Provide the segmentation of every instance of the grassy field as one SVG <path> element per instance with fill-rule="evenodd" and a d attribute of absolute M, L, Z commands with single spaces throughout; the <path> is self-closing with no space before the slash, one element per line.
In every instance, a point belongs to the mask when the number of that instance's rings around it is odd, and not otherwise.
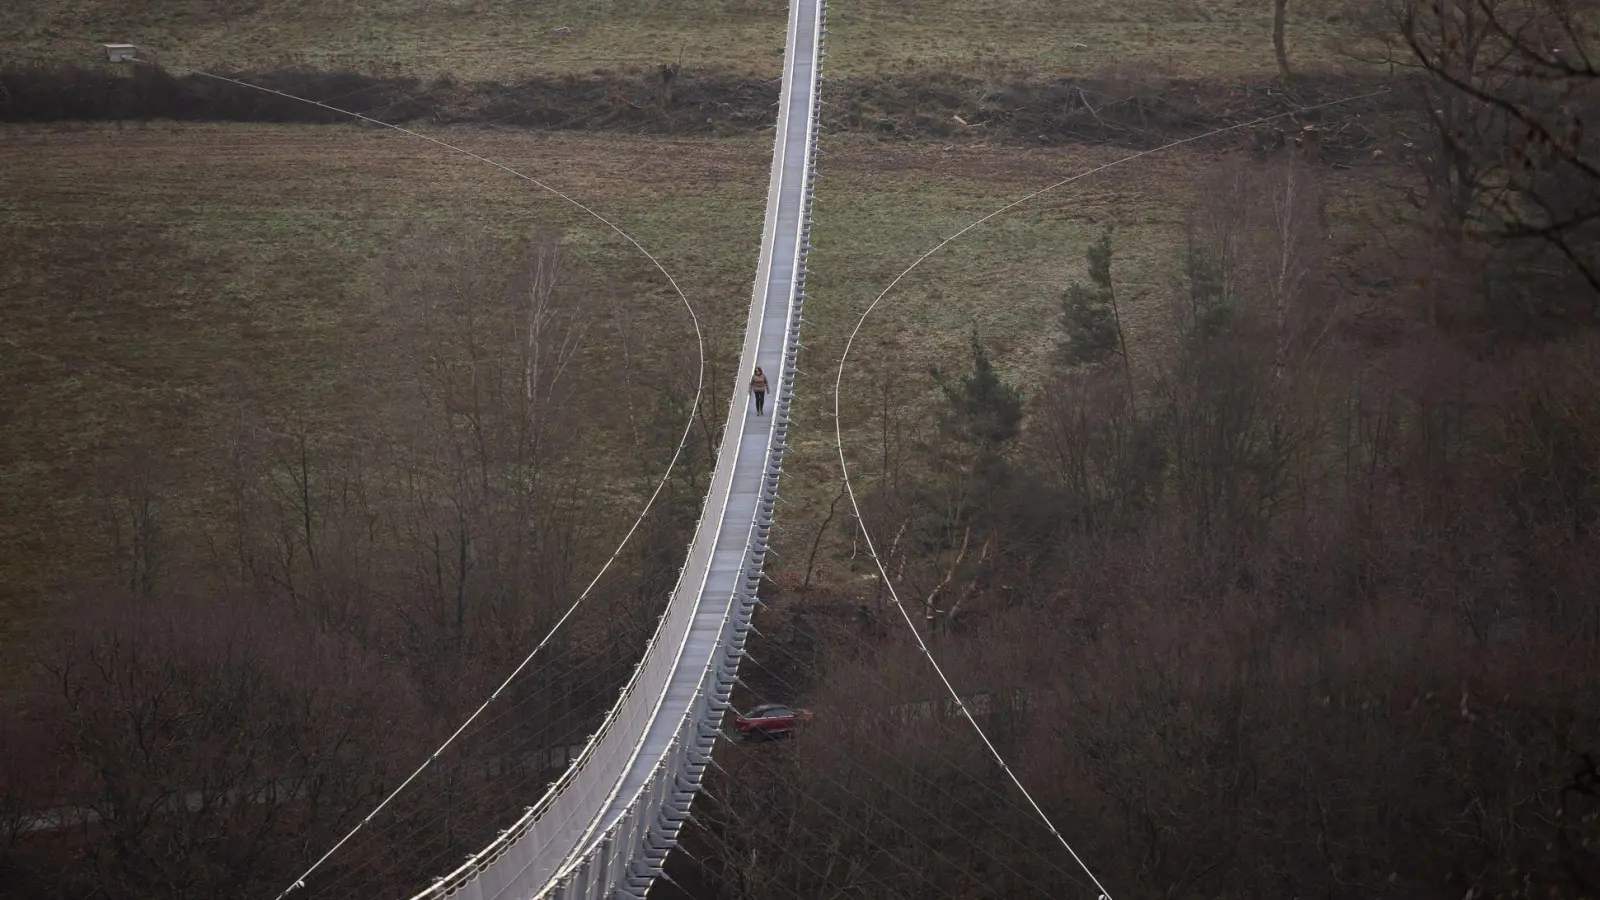
<path fill-rule="evenodd" d="M 3 131 L 0 135 L 0 235 L 7 261 L 0 269 L 0 398 L 0 493 L 6 513 L 0 523 L 0 580 L 12 605 L 70 574 L 85 544 L 95 542 L 96 475 L 133 433 L 159 444 L 188 478 L 200 478 L 216 454 L 220 427 L 245 403 L 276 421 L 353 428 L 372 421 L 379 398 L 413 361 L 397 357 L 382 297 L 372 288 L 383 255 L 424 224 L 446 232 L 477 223 L 512 238 L 545 228 L 562 228 L 583 277 L 607 282 L 626 298 L 643 339 L 671 349 L 693 346 L 687 316 L 659 273 L 614 234 L 559 200 L 484 165 L 401 136 L 352 128 L 154 127 Z M 761 140 L 654 141 L 478 132 L 453 136 L 473 149 L 572 193 L 632 231 L 670 270 L 703 315 L 714 350 L 737 346 L 759 235 L 768 146 Z M 643 390 L 661 374 L 642 370 L 633 377 Z M 594 345 L 603 353 L 613 341 L 601 334 Z"/>
<path fill-rule="evenodd" d="M 1153 75 L 1213 77 L 1274 73 L 1270 39 L 1271 3 L 1215 0 L 1145 0 L 1133 5 L 1095 0 L 1007 0 L 979 5 L 966 0 L 921 0 L 913 4 L 884 0 L 837 0 L 830 5 L 829 71 L 844 76 L 884 72 L 955 71 L 1006 79 L 1018 76 L 1079 76 L 1118 73 L 1141 79 Z M 1302 66 L 1340 65 L 1341 26 L 1327 15 L 1291 5 L 1291 56 Z"/>
<path fill-rule="evenodd" d="M 148 0 L 72 3 L 59 0 L 12 5 L 0 12 L 0 55 L 14 59 L 96 59 L 100 42 L 133 41 L 170 66 L 267 69 L 294 64 L 321 69 L 347 68 L 429 76 L 448 73 L 467 80 L 510 79 L 528 73 L 573 72 L 655 65 L 682 57 L 691 65 L 776 73 L 780 70 L 786 5 L 772 0 L 709 0 L 622 2 L 611 0 L 377 0 L 360 4 L 273 0 L 264 3 Z M 571 35 L 554 35 L 557 28 L 571 28 Z"/>
<path fill-rule="evenodd" d="M 774 76 L 780 69 L 786 6 L 781 0 L 555 0 L 379 0 L 360 4 L 273 0 L 260 3 L 144 0 L 37 0 L 0 9 L 0 58 L 94 60 L 101 42 L 135 41 L 167 65 L 267 69 L 292 64 L 433 76 L 446 73 L 468 80 L 509 80 L 532 73 L 570 73 L 650 67 L 682 57 L 686 66 Z M 981 5 L 962 0 L 835 0 L 830 6 L 830 75 L 841 77 L 934 70 L 1003 77 L 1101 75 L 1116 70 L 1135 77 L 1260 75 L 1274 72 L 1270 43 L 1271 4 L 1190 0 L 1146 0 L 1134 6 L 1094 0 L 1005 0 Z M 1290 53 L 1300 67 L 1340 65 L 1341 24 L 1334 8 L 1291 6 Z"/>
<path fill-rule="evenodd" d="M 893 403 L 912 408 L 943 402 L 928 368 L 936 364 L 958 373 L 968 365 L 970 330 L 976 326 L 1004 376 L 1033 397 L 1054 365 L 1062 293 L 1068 284 L 1087 279 L 1084 249 L 1108 226 L 1114 227 L 1114 272 L 1135 373 L 1144 381 L 1171 355 L 1173 302 L 1179 278 L 1186 216 L 1203 199 L 1200 173 L 1237 160 L 1237 152 L 1203 144 L 1144 158 L 1058 189 L 979 226 L 926 260 L 884 297 L 857 336 L 843 382 L 845 443 L 858 473 L 875 472 L 882 385 L 891 384 Z M 859 135 L 833 135 L 827 140 L 816 204 L 807 346 L 790 444 L 797 450 L 785 491 L 797 514 L 780 536 L 791 564 L 809 550 L 809 538 L 838 488 L 838 460 L 833 446 L 832 397 L 836 368 L 846 340 L 867 307 L 914 261 L 952 234 L 1012 200 L 1126 154 L 1111 148 L 1000 149 L 984 146 L 884 143 Z M 1375 199 L 1369 171 L 1323 169 L 1317 175 L 1328 198 L 1329 248 L 1336 253 L 1358 252 Z"/>
<path fill-rule="evenodd" d="M 4 518 L 4 582 L 15 603 L 71 571 L 74 547 L 93 534 L 93 478 L 131 432 L 149 434 L 199 473 L 234 405 L 245 401 L 278 418 L 323 426 L 362 421 L 409 360 L 396 359 L 373 282 L 383 255 L 424 223 L 447 230 L 476 223 L 511 237 L 559 227 L 586 272 L 624 284 L 642 332 L 660 345 L 681 346 L 688 333 L 681 307 L 655 271 L 606 229 L 532 186 L 403 136 L 347 127 L 163 126 L 139 128 L 9 129 L 0 144 L 0 236 L 11 255 L 0 279 L 0 311 L 8 325 L 0 358 Z M 1195 171 L 1219 163 L 1218 149 L 1202 148 L 1148 158 L 1060 190 L 975 230 L 923 264 L 886 299 L 861 333 L 846 380 L 848 444 L 862 449 L 872 432 L 868 410 L 883 378 L 893 378 L 897 403 L 926 404 L 935 397 L 929 364 L 963 365 L 968 331 L 976 324 L 1008 376 L 1029 388 L 1049 365 L 1062 287 L 1084 276 L 1083 248 L 1107 225 L 1116 226 L 1117 270 L 1136 365 L 1153 365 L 1161 350 L 1185 208 L 1196 192 Z M 880 142 L 858 134 L 828 137 L 817 201 L 813 285 L 789 490 L 795 522 L 819 520 L 838 478 L 828 418 L 834 366 L 859 313 L 918 255 L 1002 203 L 1118 155 L 1098 148 L 1005 149 Z M 614 136 L 534 135 L 463 129 L 450 137 L 581 198 L 635 234 L 678 279 L 702 313 L 715 350 L 727 355 L 740 333 L 755 252 L 769 145 L 764 138 L 641 140 Z M 1334 196 L 1353 196 L 1359 173 L 1332 173 Z"/>
<path fill-rule="evenodd" d="M 0 235 L 8 260 L 0 275 L 0 311 L 8 325 L 0 349 L 0 502 L 3 508 L 0 602 L 19 605 L 73 570 L 76 546 L 92 538 L 93 475 L 133 430 L 152 436 L 187 466 L 205 461 L 231 405 L 245 401 L 316 426 L 360 420 L 398 367 L 372 284 L 382 256 L 418 228 L 478 225 L 512 238 L 559 227 L 586 272 L 636 294 L 645 332 L 668 337 L 683 327 L 681 310 L 656 273 L 616 236 L 530 185 L 401 135 L 349 127 L 157 126 L 0 131 Z M 687 64 L 771 75 L 779 66 L 785 5 L 775 0 L 481 2 L 389 0 L 360 5 L 275 1 L 227 11 L 227 4 L 42 0 L 0 8 L 0 52 L 7 60 L 92 58 L 95 41 L 130 40 L 153 47 L 167 64 L 266 68 L 290 63 L 479 78 L 649 65 L 683 52 Z M 1153 157 L 1077 185 L 987 225 L 932 259 L 899 287 L 864 331 L 846 389 L 854 395 L 893 375 L 899 403 L 926 403 L 933 395 L 928 363 L 960 364 L 970 325 L 978 325 L 1008 373 L 1027 386 L 1043 369 L 1052 344 L 1060 288 L 1083 273 L 1083 246 L 1108 223 L 1117 226 L 1118 266 L 1136 359 L 1158 355 L 1182 212 L 1215 148 Z M 865 305 L 915 256 L 1002 202 L 1116 155 L 1108 148 L 882 143 L 863 135 L 826 135 L 818 199 L 814 291 L 793 480 L 796 520 L 818 519 L 837 478 L 821 414 L 844 337 Z M 1132 10 L 1084 1 L 1008 0 L 993 4 L 836 0 L 828 71 L 842 77 L 938 70 L 1007 78 L 1057 74 L 1172 74 L 1225 78 L 1271 72 L 1268 6 L 1151 0 Z M 452 133 L 474 150 L 540 177 L 611 216 L 658 254 L 704 313 L 715 347 L 725 352 L 737 341 L 755 252 L 770 144 L 766 136 L 681 139 L 463 129 Z M 1294 56 L 1300 66 L 1337 63 L 1338 22 L 1293 22 Z M 864 411 L 846 420 L 865 435 Z"/>

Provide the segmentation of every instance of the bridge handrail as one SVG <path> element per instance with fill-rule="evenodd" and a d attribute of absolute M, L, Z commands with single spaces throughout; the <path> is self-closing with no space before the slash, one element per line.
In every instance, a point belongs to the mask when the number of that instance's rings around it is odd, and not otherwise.
<path fill-rule="evenodd" d="M 727 513 L 736 465 L 731 462 L 719 467 L 703 500 L 695 536 L 667 607 L 621 695 L 577 759 L 516 822 L 485 847 L 413 899 L 426 900 L 451 896 L 479 879 L 549 816 L 562 814 L 558 829 L 583 810 L 593 810 L 594 791 L 607 784 L 613 786 L 573 851 L 554 873 L 538 896 L 546 896 L 586 866 L 593 871 L 596 856 L 610 844 L 605 883 L 615 883 L 626 873 L 613 871 L 612 859 L 634 860 L 650 827 L 644 812 L 659 807 L 668 793 L 667 776 L 705 765 L 691 749 L 689 726 L 700 725 L 702 742 L 712 717 L 719 718 L 727 698 L 708 690 L 718 672 L 740 656 L 750 607 L 736 602 L 746 590 L 752 605 L 754 585 L 738 585 L 722 619 L 717 646 L 688 701 L 687 710 L 647 778 L 634 791 L 622 815 L 598 836 L 595 829 L 621 789 L 622 775 L 631 770 L 658 715 L 690 632 L 685 621 L 695 615 L 710 572 L 711 555 Z M 805 0 L 791 5 L 788 45 L 764 231 L 775 234 L 789 130 L 789 102 L 794 85 L 795 51 L 802 6 L 815 5 L 812 58 L 801 181 L 801 229 L 808 228 L 810 192 L 823 13 L 821 0 Z M 741 361 L 741 379 L 754 362 L 766 317 L 765 299 L 773 264 L 770 252 L 761 253 Z M 793 376 L 794 351 L 786 346 L 767 437 L 769 472 L 781 457 Z M 751 569 L 759 575 L 772 502 L 764 493 L 746 533 L 741 578 Z M 727 423 L 719 446 L 718 460 L 736 461 L 743 445 L 744 393 L 737 389 L 730 399 Z M 796 241 L 786 316 L 785 337 L 795 335 L 802 303 L 804 232 Z M 661 642 L 679 634 L 677 653 L 665 653 Z M 531 860 L 509 878 L 494 879 L 510 883 L 537 862 Z M 607 741 L 619 729 L 633 741 Z M 697 575 L 701 578 L 693 591 L 685 582 Z"/>
<path fill-rule="evenodd" d="M 707 698 L 712 676 L 722 662 L 714 656 L 708 663 L 675 737 L 654 770 L 651 779 L 638 788 L 628 804 L 630 811 L 644 805 L 639 802 L 648 793 L 658 793 L 667 775 L 678 767 L 666 764 L 676 756 L 684 756 L 690 743 L 687 731 L 699 718 L 693 714 Z M 769 457 L 773 449 L 781 449 L 782 436 L 776 448 L 773 437 L 780 428 L 786 433 L 788 407 L 794 370 L 791 354 L 785 353 L 785 362 L 779 374 L 768 435 Z M 743 372 L 750 369 L 754 361 L 745 359 L 758 341 L 760 326 L 765 317 L 764 296 L 773 260 L 764 255 L 758 268 L 752 312 L 749 320 L 746 353 L 742 355 Z M 555 876 L 555 882 L 569 878 L 608 840 L 615 842 L 628 821 L 624 816 L 601 836 L 584 845 Z M 760 501 L 746 533 L 745 556 L 765 554 L 765 539 L 757 540 L 757 532 L 770 525 L 770 514 L 764 527 Z M 720 646 L 729 647 L 733 631 L 750 613 L 732 601 L 722 621 Z M 801 216 L 802 228 L 809 218 L 809 202 L 805 200 L 811 181 L 811 165 L 815 139 L 808 135 L 805 148 L 806 164 L 802 175 L 801 198 L 806 207 Z M 798 327 L 797 283 L 790 282 L 785 334 L 793 334 Z M 787 152 L 785 148 L 786 117 L 782 115 L 777 129 L 774 171 L 780 171 Z M 808 94 L 813 105 L 805 126 L 809 128 L 816 111 L 818 66 L 813 65 Z M 787 111 L 786 99 L 792 84 L 792 59 L 788 59 L 779 109 Z M 736 391 L 736 402 L 730 413 L 730 429 L 743 419 L 744 396 Z M 791 271 L 799 275 L 806 250 L 803 240 L 796 242 Z M 814 39 L 820 51 L 820 19 L 818 15 Z M 779 187 L 776 177 L 769 188 L 769 199 Z M 769 203 L 771 219 L 777 218 L 776 204 Z M 537 896 L 544 897 L 557 887 L 553 885 Z M 735 602 L 743 587 L 735 586 Z M 753 561 L 759 572 L 760 558 Z M 742 653 L 742 638 L 736 649 Z M 791 21 L 791 31 L 799 22 Z"/>

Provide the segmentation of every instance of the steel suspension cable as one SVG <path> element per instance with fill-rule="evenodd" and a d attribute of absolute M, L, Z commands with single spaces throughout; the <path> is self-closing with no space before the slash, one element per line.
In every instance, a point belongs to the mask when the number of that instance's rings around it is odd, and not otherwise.
<path fill-rule="evenodd" d="M 819 869 L 804 855 L 789 853 L 784 853 L 788 858 L 796 860 L 818 878 L 819 882 L 826 886 L 828 879 L 827 874 Z M 715 832 L 707 825 L 701 824 L 700 828 L 703 835 L 714 842 L 731 857 L 733 849 L 726 838 Z M 731 805 L 703 787 L 699 792 L 713 802 L 732 812 Z M 804 900 L 794 886 L 782 881 L 771 881 L 799 900 Z M 694 855 L 683 849 L 681 844 L 674 848 L 675 852 L 681 852 L 705 867 L 704 861 L 696 859 Z M 713 765 L 731 778 L 731 773 L 713 761 Z M 806 829 L 809 833 L 814 830 Z"/>
<path fill-rule="evenodd" d="M 899 860 L 896 854 L 881 842 L 873 838 L 869 832 L 849 822 L 837 811 L 808 792 L 802 791 L 800 795 L 803 801 L 809 801 L 840 824 L 850 829 L 862 838 L 865 843 L 882 852 L 888 858 L 900 861 L 905 870 L 931 888 L 946 897 L 954 898 L 950 891 L 931 879 L 917 867 Z M 833 782 L 839 789 L 861 801 L 864 806 L 882 814 L 875 806 L 856 795 L 831 777 L 824 775 L 825 779 Z M 932 848 L 913 833 L 913 838 L 920 842 L 932 852 Z"/>
<path fill-rule="evenodd" d="M 627 232 L 592 208 L 540 180 L 501 163 L 435 137 L 358 113 L 238 79 L 190 68 L 192 74 L 305 103 L 390 129 L 473 159 L 534 185 L 577 208 L 616 233 L 646 257 L 667 280 L 689 313 L 695 330 L 699 355 L 696 392 L 685 427 L 672 458 L 642 510 L 609 558 L 545 636 L 523 659 L 485 701 L 414 771 L 351 830 L 275 898 L 279 900 L 304 885 L 306 879 L 380 813 L 446 750 L 522 672 L 549 643 L 620 556 L 664 489 L 690 438 L 704 391 L 706 357 L 704 336 L 698 314 L 676 281 L 655 256 Z M 149 60 L 134 60 L 149 65 Z"/>
<path fill-rule="evenodd" d="M 919 812 L 961 838 L 960 831 L 904 791 L 896 787 L 886 779 L 864 768 L 865 775 Z M 1050 892 L 987 849 L 979 851 L 1043 897 L 1051 897 Z M 933 786 L 946 797 L 982 820 L 986 826 L 992 827 L 995 823 L 983 816 L 952 793 L 938 786 L 936 781 L 912 770 L 917 778 Z M 823 772 L 819 772 L 820 777 L 869 807 L 873 805 L 836 779 Z M 893 752 L 858 729 L 852 736 L 865 742 L 874 749 L 892 757 Z M 776 680 L 793 690 L 795 686 L 758 661 L 748 655 L 744 658 L 766 671 Z M 912 837 L 936 856 L 937 851 L 912 832 Z M 759 699 L 767 701 L 773 699 L 751 688 L 746 683 L 746 688 Z M 1083 883 L 1056 867 L 1063 876 L 1084 887 Z"/>
<path fill-rule="evenodd" d="M 920 745 L 931 752 L 940 760 L 971 780 L 990 795 L 1005 802 L 1014 810 L 1027 811 L 1015 798 L 996 789 L 964 768 L 961 764 L 941 751 L 938 746 L 924 739 L 919 738 Z M 862 668 L 858 674 L 869 679 L 878 687 L 893 690 L 889 683 L 876 675 L 871 668 Z M 1030 847 L 1029 851 L 1064 877 L 1070 879 L 1075 878 L 1054 862 Z M 767 646 L 798 663 L 804 663 L 797 656 L 777 642 L 773 641 Z M 923 778 L 942 793 L 976 815 L 981 815 L 930 779 Z M 789 626 L 815 643 L 824 643 L 819 635 L 798 626 L 791 621 Z M 759 661 L 747 656 L 751 662 L 791 688 L 796 687 Z M 908 666 L 901 664 L 892 656 L 880 656 L 879 660 L 886 659 L 902 672 L 913 674 Z M 865 650 L 880 651 L 856 635 L 847 635 Z M 938 726 L 944 729 L 946 733 L 953 733 L 954 728 L 941 722 Z M 992 821 L 985 820 L 985 825 L 994 825 Z"/>
<path fill-rule="evenodd" d="M 371 830 L 369 839 L 384 839 L 387 844 L 403 846 L 432 826 L 450 817 L 449 810 L 439 808 L 450 801 L 446 799 L 424 804 L 404 818 Z M 580 689 L 603 681 L 610 673 L 602 672 L 586 677 L 537 710 L 523 709 L 533 698 L 524 698 L 463 735 L 461 739 L 469 739 L 519 711 L 524 718 L 534 718 L 576 695 Z M 500 755 L 514 760 L 531 746 L 536 751 L 564 749 L 573 744 L 569 739 L 552 747 L 545 736 L 562 725 L 559 718 L 524 736 Z M 393 866 L 377 870 L 346 891 L 342 887 L 361 872 L 363 867 L 358 866 L 335 876 L 319 886 L 318 895 L 328 895 L 341 887 L 340 896 L 359 896 L 362 890 L 393 870 Z M 544 779 L 544 769 L 534 769 L 519 779 L 501 785 L 500 793 L 512 796 Z M 432 864 L 453 850 L 448 847 L 437 852 L 425 861 Z M 569 734 L 581 731 L 581 721 L 570 721 L 565 725 Z M 614 640 L 600 652 L 608 652 L 629 640 L 625 637 Z M 411 830 L 394 837 L 396 830 L 411 826 Z M 559 661 L 574 651 L 555 657 Z M 593 692 L 588 696 L 599 697 L 602 692 Z M 515 779 L 516 775 L 508 773 L 507 779 Z"/>
<path fill-rule="evenodd" d="M 915 778 L 931 787 L 946 799 L 981 821 L 985 827 L 998 828 L 998 823 L 928 776 L 911 770 Z M 982 781 L 939 751 L 934 745 L 924 741 L 919 746 L 930 751 L 941 761 L 951 766 L 981 787 L 988 788 Z M 1025 845 L 1023 849 L 1063 877 L 1086 888 L 1076 877 L 1030 846 Z M 900 796 L 919 810 L 928 813 L 931 818 L 937 818 L 934 814 L 885 780 L 869 772 L 868 776 L 878 780 L 884 787 Z M 851 736 L 863 741 L 875 750 L 892 756 L 894 751 L 867 735 L 858 729 Z M 793 690 L 795 686 L 758 661 L 747 656 L 752 663 L 765 671 L 773 678 Z M 1032 881 L 987 851 L 982 851 L 1031 886 L 1038 887 Z M 1013 809 L 1026 812 L 1013 801 L 989 789 L 993 793 L 1010 803 Z M 1048 897 L 1050 892 L 1039 889 Z"/>
<path fill-rule="evenodd" d="M 920 745 L 934 754 L 938 759 L 970 779 L 990 795 L 1005 802 L 1017 811 L 1027 811 L 1015 798 L 996 789 L 964 768 L 961 764 L 943 753 L 937 745 L 919 737 Z M 879 654 L 877 658 L 880 662 L 885 659 L 900 671 L 910 675 L 915 675 L 909 667 L 901 663 L 893 656 L 882 656 L 880 647 L 876 647 L 856 635 L 845 632 L 863 650 Z M 892 690 L 892 686 L 867 666 L 857 674 L 870 680 L 877 687 Z M 791 620 L 787 625 L 816 644 L 826 643 L 821 636 L 796 624 Z M 803 666 L 805 662 L 774 640 L 767 646 Z M 1030 848 L 1030 852 L 1063 876 L 1070 879 L 1074 877 L 1050 860 Z M 756 659 L 749 657 L 750 661 L 790 687 L 796 687 Z M 975 814 L 975 810 L 939 787 L 936 782 L 930 782 L 943 793 Z M 937 725 L 948 733 L 953 733 L 953 727 L 941 722 Z"/>
<path fill-rule="evenodd" d="M 897 276 L 872 302 L 860 316 L 845 345 L 836 373 L 834 400 L 835 441 L 842 479 L 869 555 L 907 627 L 944 687 L 997 763 L 1046 827 L 1094 884 L 1103 900 L 1111 900 L 1110 894 L 1030 793 L 973 716 L 932 653 L 901 599 L 875 546 L 861 511 L 851 478 L 843 444 L 841 411 L 842 381 L 853 343 L 873 311 L 898 284 L 926 260 L 960 237 L 1008 211 L 1054 190 L 1117 166 L 1184 145 L 1254 125 L 1297 114 L 1352 102 L 1387 93 L 1387 88 L 1369 93 L 1302 107 L 1283 113 L 1258 118 L 1168 142 L 1153 148 L 1133 153 L 1061 180 L 1009 203 L 964 227 L 923 254 Z"/>

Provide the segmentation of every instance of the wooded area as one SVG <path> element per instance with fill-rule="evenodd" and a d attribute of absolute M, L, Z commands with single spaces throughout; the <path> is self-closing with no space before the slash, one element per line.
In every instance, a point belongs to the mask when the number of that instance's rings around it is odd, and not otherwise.
<path fill-rule="evenodd" d="M 1340 259 L 1326 228 L 1314 156 L 1225 163 L 1203 177 L 1169 284 L 1171 346 L 1131 355 L 1122 322 L 1115 232 L 1086 248 L 1087 280 L 1063 292 L 1057 370 L 1034 383 L 1006 383 L 976 332 L 967 372 L 903 373 L 885 398 L 921 375 L 939 386 L 933 409 L 884 404 L 866 469 L 865 517 L 890 573 L 956 684 L 1026 698 L 979 718 L 1089 866 L 1120 896 L 1581 897 L 1600 892 L 1599 714 L 1600 611 L 1593 554 L 1600 470 L 1600 335 L 1596 335 L 1593 224 L 1598 193 L 1581 121 L 1594 113 L 1594 76 L 1578 13 L 1552 3 L 1399 2 L 1368 11 L 1427 136 L 1403 147 L 1411 176 L 1392 185 L 1395 214 L 1361 259 Z M 896 705 L 939 693 L 881 586 L 851 615 L 828 616 L 779 593 L 751 681 L 774 693 L 799 689 L 796 672 L 819 673 L 806 689 L 830 714 L 788 752 L 730 755 L 675 875 L 691 896 L 859 896 L 1094 896 L 1094 892 L 954 712 L 906 723 Z"/>
<path fill-rule="evenodd" d="M 564 257 L 560 234 L 541 235 L 509 269 L 503 241 L 480 232 L 446 235 L 423 230 L 384 261 L 378 289 L 415 370 L 391 391 L 408 396 L 398 415 L 369 434 L 274 430 L 241 407 L 227 458 L 215 461 L 217 498 L 187 496 L 174 489 L 159 448 L 135 446 L 103 480 L 101 569 L 83 573 L 55 640 L 34 652 L 25 707 L 6 719 L 7 763 L 0 777 L 5 893 L 29 896 L 253 896 L 284 887 L 287 872 L 335 842 L 438 746 L 554 624 L 611 552 L 599 545 L 632 520 L 661 477 L 689 411 L 682 378 L 664 379 L 661 390 L 619 391 L 624 373 L 577 362 L 598 333 L 629 328 L 617 300 Z M 356 868 L 330 870 L 329 885 L 395 892 L 424 882 L 463 847 L 485 841 L 499 825 L 475 814 L 554 779 L 610 704 L 644 645 L 679 566 L 708 476 L 709 442 L 698 434 L 617 570 L 541 658 L 355 850 Z M 607 492 L 587 488 L 597 418 L 643 455 Z M 212 521 L 188 515 L 202 501 L 216 504 Z"/>
<path fill-rule="evenodd" d="M 902 598 L 959 686 L 988 694 L 981 721 L 1059 827 L 1117 897 L 1592 897 L 1600 892 L 1600 564 L 1596 528 L 1600 510 L 1600 168 L 1583 135 L 1598 76 L 1582 11 L 1544 0 L 1382 0 L 1360 19 L 1395 71 L 1389 88 L 1408 102 L 1411 138 L 1373 169 L 1393 207 L 1355 259 L 1329 240 L 1323 161 L 1305 150 L 1230 154 L 1204 174 L 1160 299 L 1169 309 L 1160 347 L 1131 345 L 1115 228 L 1080 253 L 1088 276 L 1062 292 L 1054 365 L 1037 379 L 1009 380 L 978 330 L 961 369 L 907 367 L 853 407 L 878 440 L 858 455 L 864 524 L 834 506 L 795 523 L 810 538 L 772 567 L 739 702 L 802 702 L 818 716 L 799 741 L 724 749 L 660 897 L 1062 897 L 1080 893 L 1083 876 L 1009 786 L 966 724 L 951 714 L 883 586 L 845 551 L 869 527 Z M 99 569 L 83 571 L 54 639 L 37 645 L 0 734 L 0 895 L 37 898 L 272 897 L 375 807 L 486 697 L 577 596 L 659 478 L 690 412 L 694 359 L 681 355 L 649 381 L 626 381 L 643 335 L 630 326 L 626 290 L 584 270 L 554 232 L 535 238 L 508 268 L 500 237 L 422 230 L 381 263 L 377 292 L 404 330 L 406 411 L 367 434 L 268 426 L 242 403 L 206 496 L 177 491 L 161 447 L 134 445 L 103 479 Z M 304 896 L 404 895 L 461 862 L 554 779 L 615 698 L 671 589 L 709 478 L 721 400 L 704 403 L 684 462 L 615 569 L 555 646 L 425 776 L 334 857 Z M 588 449 L 609 440 L 644 462 L 596 475 Z M 1284 79 L 1293 78 L 1281 30 L 1275 42 Z M 591 353 L 602 332 L 622 362 Z M 927 391 L 928 406 L 892 399 Z"/>

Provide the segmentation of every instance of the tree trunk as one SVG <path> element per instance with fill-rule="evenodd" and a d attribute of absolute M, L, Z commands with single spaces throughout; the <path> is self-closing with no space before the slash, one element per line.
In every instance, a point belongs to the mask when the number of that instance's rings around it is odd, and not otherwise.
<path fill-rule="evenodd" d="M 1288 60 L 1285 37 L 1287 0 L 1273 0 L 1274 7 L 1273 30 L 1273 43 L 1275 56 L 1281 79 L 1285 82 L 1289 81 L 1292 75 Z"/>
<path fill-rule="evenodd" d="M 799 592 L 800 599 L 804 599 L 808 592 L 814 570 L 815 561 L 826 530 L 833 520 L 839 503 L 847 494 L 842 488 L 831 504 L 827 515 L 818 527 L 807 563 L 804 579 Z"/>
<path fill-rule="evenodd" d="M 662 105 L 664 110 L 671 110 L 673 101 L 672 84 L 679 72 L 679 65 L 662 64 L 660 68 Z"/>
<path fill-rule="evenodd" d="M 1128 399 L 1130 407 L 1137 417 L 1137 402 L 1135 385 L 1131 369 L 1131 360 L 1128 352 L 1123 325 L 1120 318 L 1120 307 L 1113 288 L 1109 282 L 1107 292 L 1113 315 L 1113 320 L 1116 330 L 1119 351 L 1123 365 L 1124 377 L 1128 392 Z"/>

